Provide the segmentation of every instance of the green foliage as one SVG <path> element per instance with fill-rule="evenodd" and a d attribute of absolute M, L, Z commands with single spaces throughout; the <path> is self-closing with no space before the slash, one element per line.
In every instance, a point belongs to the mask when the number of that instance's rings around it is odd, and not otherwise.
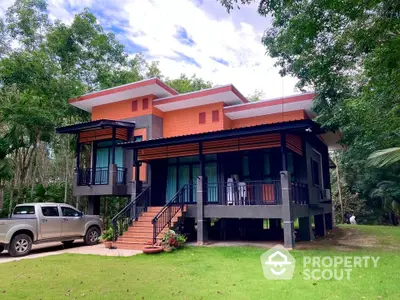
<path fill-rule="evenodd" d="M 185 244 L 187 239 L 184 235 L 180 234 L 178 234 L 174 231 L 172 230 L 170 230 L 166 233 L 165 233 L 162 239 L 162 242 L 161 242 L 164 247 L 170 249 L 178 249 L 184 247 Z"/>
<path fill-rule="evenodd" d="M 114 237 L 114 232 L 112 227 L 108 228 L 110 229 L 105 230 L 102 234 L 100 238 L 104 241 L 113 241 Z"/>
<path fill-rule="evenodd" d="M 212 83 L 208 81 L 204 81 L 203 79 L 199 78 L 194 75 L 190 78 L 185 75 L 186 74 L 181 74 L 179 78 L 177 79 L 166 79 L 166 84 L 167 84 L 178 92 L 181 93 L 185 93 L 199 90 L 204 89 L 210 88 L 212 87 Z"/>
<path fill-rule="evenodd" d="M 369 159 L 372 165 L 379 167 L 382 167 L 394 164 L 400 162 L 400 147 L 393 147 L 395 148 L 390 148 L 382 150 L 377 151 L 373 153 L 369 156 Z"/>
<path fill-rule="evenodd" d="M 399 129 L 400 125 L 400 25 L 399 18 L 400 2 L 395 0 L 280 1 L 276 0 L 268 1 L 259 1 L 258 12 L 262 15 L 272 16 L 273 20 L 272 27 L 266 31 L 263 40 L 269 55 L 276 59 L 282 76 L 289 75 L 299 78 L 297 86 L 300 90 L 314 90 L 317 95 L 312 109 L 319 115 L 316 119 L 325 129 L 342 131 L 342 142 L 346 148 L 340 159 L 340 168 L 349 193 L 366 202 L 365 211 L 373 213 L 376 220 L 382 220 L 387 214 L 385 207 L 371 194 L 375 189 L 379 189 L 379 183 L 397 178 L 394 182 L 398 181 L 399 174 L 394 166 L 382 168 L 372 168 L 367 158 L 376 151 L 381 149 L 399 147 L 400 143 Z M 245 0 L 220 0 L 229 12 L 238 6 L 253 2 Z M 396 198 L 394 190 L 390 188 L 391 197 Z"/>

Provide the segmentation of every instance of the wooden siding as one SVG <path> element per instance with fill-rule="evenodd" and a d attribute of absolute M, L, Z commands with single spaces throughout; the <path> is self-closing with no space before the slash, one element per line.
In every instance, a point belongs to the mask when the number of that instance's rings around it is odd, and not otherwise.
<path fill-rule="evenodd" d="M 240 138 L 219 140 L 215 141 L 205 142 L 203 144 L 203 154 L 209 154 L 227 152 L 268 148 L 279 147 L 280 145 L 280 134 L 271 134 L 269 135 L 252 136 Z M 139 160 L 143 161 L 147 161 L 155 159 L 171 158 L 178 157 L 198 155 L 199 153 L 199 147 L 198 143 L 192 143 L 186 144 L 151 148 L 138 150 Z"/>
<path fill-rule="evenodd" d="M 303 155 L 302 146 L 302 142 L 301 137 L 292 134 L 288 134 L 286 137 L 286 147 L 296 153 L 300 155 Z"/>
<path fill-rule="evenodd" d="M 88 131 L 84 131 L 79 133 L 79 142 L 82 143 L 86 143 L 94 141 L 112 139 L 112 129 L 110 128 L 106 128 L 104 129 L 100 129 Z M 122 140 L 126 141 L 128 140 L 128 136 L 127 129 L 125 128 L 117 128 L 116 131 L 116 138 Z"/>

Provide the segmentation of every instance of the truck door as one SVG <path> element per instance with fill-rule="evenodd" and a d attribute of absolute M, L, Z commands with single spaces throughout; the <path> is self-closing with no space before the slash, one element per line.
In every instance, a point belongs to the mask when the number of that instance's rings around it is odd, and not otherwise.
<path fill-rule="evenodd" d="M 62 225 L 61 220 L 62 219 L 60 215 L 58 205 L 41 205 L 40 231 L 41 238 L 46 239 L 57 238 L 61 236 Z"/>
<path fill-rule="evenodd" d="M 62 218 L 62 235 L 63 237 L 72 236 L 83 236 L 84 231 L 85 227 L 85 221 L 80 212 L 72 208 L 64 206 L 61 206 Z"/>

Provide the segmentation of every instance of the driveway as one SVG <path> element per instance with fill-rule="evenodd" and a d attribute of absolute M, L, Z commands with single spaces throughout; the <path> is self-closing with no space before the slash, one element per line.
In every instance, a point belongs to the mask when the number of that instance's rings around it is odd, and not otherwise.
<path fill-rule="evenodd" d="M 0 253 L 0 263 L 4 263 L 13 261 L 17 261 L 23 259 L 31 259 L 53 255 L 66 254 L 64 253 L 83 254 L 91 255 L 114 256 L 131 256 L 142 253 L 142 251 L 136 250 L 114 249 L 106 249 L 103 244 L 99 244 L 94 246 L 85 246 L 83 242 L 75 242 L 69 248 L 64 248 L 63 243 L 48 243 L 44 244 L 34 245 L 33 246 L 31 253 L 27 256 L 17 258 L 9 256 L 7 252 Z"/>

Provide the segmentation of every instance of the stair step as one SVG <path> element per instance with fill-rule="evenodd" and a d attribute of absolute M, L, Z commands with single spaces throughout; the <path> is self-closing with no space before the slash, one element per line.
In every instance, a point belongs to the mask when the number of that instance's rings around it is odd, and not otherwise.
<path fill-rule="evenodd" d="M 124 242 L 131 243 L 129 242 L 145 244 L 152 243 L 153 239 L 152 237 L 142 238 L 132 237 L 128 237 L 122 236 L 124 237 L 120 237 L 117 242 Z"/>

